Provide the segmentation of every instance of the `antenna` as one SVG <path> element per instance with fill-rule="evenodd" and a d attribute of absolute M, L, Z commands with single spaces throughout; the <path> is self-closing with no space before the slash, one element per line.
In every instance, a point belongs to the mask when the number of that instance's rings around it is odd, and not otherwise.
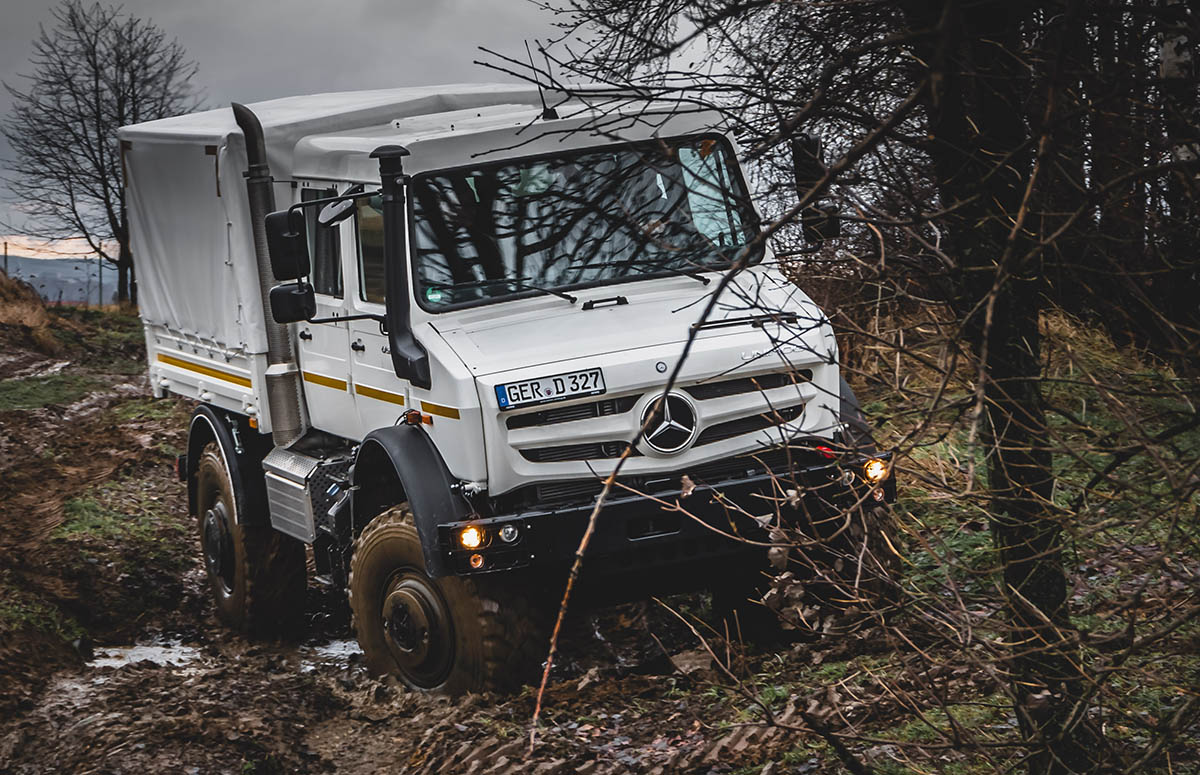
<path fill-rule="evenodd" d="M 543 110 L 541 117 L 544 120 L 554 120 L 559 118 L 556 110 L 547 106 L 544 95 L 528 43 L 527 38 L 524 42 L 527 52 L 527 56 L 533 73 L 538 90 Z"/>

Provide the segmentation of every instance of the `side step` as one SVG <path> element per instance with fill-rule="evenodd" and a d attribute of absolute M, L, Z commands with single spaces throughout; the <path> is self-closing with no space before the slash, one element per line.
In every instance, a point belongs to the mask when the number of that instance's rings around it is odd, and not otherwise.
<path fill-rule="evenodd" d="M 333 535 L 334 529 L 330 512 L 345 486 L 345 477 L 351 463 L 350 455 L 340 454 L 321 459 L 280 447 L 272 450 L 263 461 L 271 525 L 280 532 L 310 544 L 315 540 L 320 529 Z"/>

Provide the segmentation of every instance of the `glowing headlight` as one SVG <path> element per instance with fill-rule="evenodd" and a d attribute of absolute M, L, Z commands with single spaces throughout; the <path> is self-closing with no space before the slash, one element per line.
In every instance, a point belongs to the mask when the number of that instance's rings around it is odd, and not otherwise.
<path fill-rule="evenodd" d="M 873 485 L 877 485 L 887 478 L 889 472 L 887 462 L 881 459 L 876 458 L 872 458 L 865 463 L 863 467 L 863 475 L 867 482 Z"/>
<path fill-rule="evenodd" d="M 463 529 L 459 534 L 459 540 L 461 545 L 467 549 L 477 549 L 482 545 L 484 536 L 482 532 L 478 527 L 470 526 Z"/>

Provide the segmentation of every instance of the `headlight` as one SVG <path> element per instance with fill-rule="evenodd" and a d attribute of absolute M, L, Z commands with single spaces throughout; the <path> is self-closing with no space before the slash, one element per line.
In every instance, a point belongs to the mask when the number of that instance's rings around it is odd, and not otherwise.
<path fill-rule="evenodd" d="M 865 463 L 863 467 L 863 475 L 866 481 L 872 485 L 877 485 L 881 483 L 888 477 L 889 471 L 888 465 L 886 461 L 878 458 L 872 458 Z"/>
<path fill-rule="evenodd" d="M 474 526 L 470 526 L 463 529 L 459 534 L 459 541 L 463 548 L 470 549 L 477 549 L 482 545 L 484 536 L 481 530 Z"/>

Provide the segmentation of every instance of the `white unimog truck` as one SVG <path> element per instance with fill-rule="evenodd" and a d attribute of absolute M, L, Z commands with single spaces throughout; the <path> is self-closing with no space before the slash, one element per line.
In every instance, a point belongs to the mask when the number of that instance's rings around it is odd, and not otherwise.
<path fill-rule="evenodd" d="M 354 628 L 369 667 L 419 689 L 453 692 L 518 685 L 541 661 L 566 574 L 605 477 L 646 425 L 596 523 L 579 589 L 599 600 L 615 600 L 675 590 L 712 589 L 717 607 L 753 615 L 770 528 L 863 535 L 817 519 L 895 497 L 888 459 L 871 457 L 854 401 L 839 376 L 835 336 L 823 315 L 758 246 L 759 224 L 731 143 L 708 115 L 648 105 L 599 113 L 568 101 L 546 110 L 537 89 L 486 85 L 373 91 L 288 98 L 124 127 L 120 136 L 151 382 L 155 395 L 175 394 L 199 401 L 180 463 L 219 619 L 242 631 L 264 633 L 295 623 L 303 609 L 308 545 L 318 581 L 348 590 Z M 724 272 L 748 245 L 753 255 L 702 326 L 694 325 Z M 695 342 L 670 392 L 663 392 L 691 333 Z"/>

